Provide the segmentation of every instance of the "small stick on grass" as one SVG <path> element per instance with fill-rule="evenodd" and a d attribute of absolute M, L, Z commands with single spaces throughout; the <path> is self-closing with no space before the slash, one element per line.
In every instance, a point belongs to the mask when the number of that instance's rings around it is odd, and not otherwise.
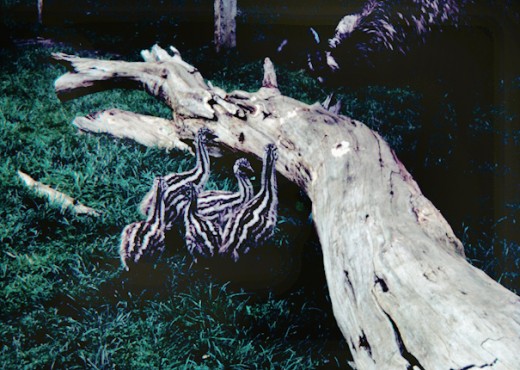
<path fill-rule="evenodd" d="M 71 209 L 76 214 L 80 215 L 84 214 L 96 216 L 100 216 L 100 212 L 86 206 L 69 196 L 35 180 L 27 174 L 19 170 L 18 174 L 23 181 L 25 185 L 34 190 L 39 195 L 47 198 L 51 204 L 61 205 L 62 209 L 67 208 Z"/>

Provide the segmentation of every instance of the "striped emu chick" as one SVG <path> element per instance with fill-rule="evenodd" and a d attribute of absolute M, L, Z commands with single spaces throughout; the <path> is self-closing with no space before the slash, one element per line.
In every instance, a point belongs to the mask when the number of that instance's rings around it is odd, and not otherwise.
<path fill-rule="evenodd" d="M 166 185 L 164 179 L 159 177 L 154 180 L 154 184 L 152 190 L 152 199 L 150 213 L 147 220 L 135 222 L 126 226 L 123 230 L 121 236 L 120 253 L 122 264 L 128 272 L 130 265 L 138 263 L 143 258 L 152 260 L 159 256 L 165 249 L 164 236 L 164 229 L 165 225 L 164 221 L 165 209 L 164 197 Z"/>
<path fill-rule="evenodd" d="M 232 259 L 236 262 L 241 254 L 245 254 L 253 247 L 261 245 L 272 235 L 277 219 L 278 200 L 275 163 L 278 157 L 276 145 L 272 144 L 268 144 L 265 148 L 263 160 L 263 165 L 260 191 L 251 200 L 247 202 L 232 215 L 227 222 L 223 232 L 221 246 L 218 252 L 222 255 L 231 255 Z"/>
<path fill-rule="evenodd" d="M 218 224 L 203 216 L 199 213 L 198 204 L 199 189 L 193 185 L 189 185 L 185 191 L 189 202 L 188 206 L 184 215 L 184 221 L 186 230 L 185 235 L 186 246 L 189 252 L 193 256 L 195 263 L 199 257 L 208 258 L 213 257 L 220 244 L 220 235 L 221 231 Z"/>
<path fill-rule="evenodd" d="M 164 176 L 167 187 L 165 191 L 165 225 L 166 230 L 170 230 L 175 222 L 184 212 L 188 204 L 188 200 L 181 190 L 188 184 L 193 184 L 202 188 L 208 180 L 210 171 L 210 160 L 208 150 L 206 144 L 217 137 L 209 128 L 201 128 L 198 132 L 195 140 L 196 150 L 196 164 L 191 170 L 180 173 L 174 173 Z M 140 205 L 140 209 L 143 214 L 148 215 L 150 211 L 152 202 L 152 195 L 150 191 L 144 198 Z"/>
<path fill-rule="evenodd" d="M 238 208 L 254 197 L 254 191 L 253 186 L 249 177 L 253 175 L 254 172 L 249 161 L 245 158 L 240 158 L 235 163 L 233 168 L 238 184 L 238 192 L 212 190 L 200 193 L 198 199 L 198 211 L 200 215 L 214 222 L 218 222 L 222 227 L 232 214 L 238 210 Z"/>

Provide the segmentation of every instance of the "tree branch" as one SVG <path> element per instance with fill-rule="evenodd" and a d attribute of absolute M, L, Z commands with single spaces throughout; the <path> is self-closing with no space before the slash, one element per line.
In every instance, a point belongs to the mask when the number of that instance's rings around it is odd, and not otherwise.
<path fill-rule="evenodd" d="M 193 155 L 193 152 L 189 146 L 181 141 L 181 130 L 169 120 L 153 116 L 144 115 L 117 109 L 112 109 L 96 113 L 85 117 L 76 117 L 72 123 L 82 131 L 96 133 L 105 133 L 110 134 L 118 138 L 124 138 L 131 139 L 145 146 L 162 148 L 169 150 L 175 148 L 190 151 Z"/>
<path fill-rule="evenodd" d="M 26 186 L 34 190 L 39 195 L 48 199 L 51 204 L 59 205 L 63 209 L 67 208 L 79 215 L 85 214 L 95 216 L 99 216 L 101 212 L 94 210 L 94 209 L 84 205 L 73 198 L 69 196 L 35 180 L 27 174 L 19 170 L 18 174 Z"/>
<path fill-rule="evenodd" d="M 88 60 L 57 54 L 56 58 L 68 60 L 73 70 L 66 75 L 73 87 L 66 85 L 67 80 L 59 79 L 56 84 L 58 93 L 72 89 L 82 92 L 101 78 L 117 83 L 123 75 L 162 100 L 168 101 L 175 115 L 173 132 L 191 137 L 202 124 L 212 129 L 218 136 L 218 142 L 232 150 L 261 156 L 263 147 L 274 142 L 278 148 L 277 171 L 305 190 L 312 202 L 313 217 L 323 251 L 324 265 L 334 314 L 359 369 L 405 369 L 417 364 L 426 369 L 460 368 L 469 363 L 492 364 L 496 369 L 512 369 L 518 365 L 517 349 L 520 345 L 520 301 L 518 297 L 469 264 L 463 257 L 463 247 L 442 215 L 422 194 L 419 187 L 388 145 L 379 135 L 360 122 L 329 112 L 319 104 L 309 105 L 279 94 L 273 69 L 267 61 L 263 87 L 256 92 L 229 92 L 205 84 L 195 68 L 168 61 L 161 48 L 154 47 L 147 62 L 139 63 Z"/>

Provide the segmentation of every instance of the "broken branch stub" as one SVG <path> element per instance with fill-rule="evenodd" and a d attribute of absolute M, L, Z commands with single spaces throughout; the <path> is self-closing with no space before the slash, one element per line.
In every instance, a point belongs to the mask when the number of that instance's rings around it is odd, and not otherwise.
<path fill-rule="evenodd" d="M 206 125 L 218 135 L 218 143 L 232 150 L 262 156 L 264 146 L 274 142 L 278 148 L 277 171 L 306 191 L 312 202 L 313 217 L 322 247 L 324 267 L 335 317 L 352 353 L 357 369 L 457 369 L 491 363 L 495 369 L 514 369 L 518 363 L 517 350 L 520 346 L 520 299 L 470 264 L 464 258 L 463 247 L 442 215 L 421 192 L 417 184 L 382 137 L 361 123 L 326 110 L 320 104 L 308 105 L 283 95 L 275 87 L 274 69 L 266 62 L 264 86 L 256 92 L 230 92 L 205 84 L 193 67 L 164 61 L 165 57 L 155 57 L 143 63 L 84 60 L 68 56 L 70 63 L 69 81 L 83 81 L 65 87 L 63 79 L 57 81 L 57 91 L 80 91 L 99 79 L 99 70 L 113 69 L 103 78 L 116 84 L 120 80 L 112 74 L 127 76 L 159 99 L 168 101 L 175 114 L 171 135 L 180 138 L 193 137 L 198 128 Z M 126 113 L 118 112 L 108 119 L 106 114 L 96 114 L 88 130 L 110 132 L 114 123 L 124 124 Z M 155 55 L 163 53 L 156 45 Z M 177 85 L 170 81 L 183 81 Z"/>
<path fill-rule="evenodd" d="M 268 88 L 278 89 L 278 86 L 276 74 L 273 64 L 269 58 L 265 58 L 264 63 L 264 76 L 262 84 L 263 87 Z"/>

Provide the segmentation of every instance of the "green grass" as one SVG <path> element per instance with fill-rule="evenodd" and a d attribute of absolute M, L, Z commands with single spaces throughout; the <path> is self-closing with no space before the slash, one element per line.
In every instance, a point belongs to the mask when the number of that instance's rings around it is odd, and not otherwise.
<path fill-rule="evenodd" d="M 32 46 L 13 53 L 4 52 L 6 62 L 1 66 L 0 133 L 0 187 L 0 241 L 2 248 L 0 255 L 0 349 L 3 369 L 78 368 L 249 368 L 255 364 L 260 367 L 289 369 L 314 368 L 327 363 L 346 365 L 348 350 L 334 323 L 324 290 L 323 272 L 318 269 L 318 278 L 311 284 L 300 284 L 300 272 L 307 259 L 319 258 L 319 246 L 313 241 L 312 232 L 300 233 L 302 228 L 312 229 L 308 223 L 309 203 L 296 189 L 288 187 L 294 201 L 280 205 L 280 221 L 273 243 L 265 247 L 264 263 L 251 271 L 246 262 L 236 268 L 245 273 L 234 276 L 232 285 L 226 272 L 192 265 L 177 235 L 171 235 L 172 246 L 156 268 L 129 275 L 122 272 L 118 255 L 119 236 L 124 225 L 140 218 L 136 207 L 157 174 L 183 170 L 193 166 L 194 158 L 177 151 L 169 153 L 105 136 L 79 135 L 70 123 L 75 116 L 112 106 L 168 118 L 170 112 L 143 92 L 115 91 L 87 96 L 72 102 L 60 103 L 53 92 L 53 81 L 65 71 L 49 62 L 50 50 Z M 16 174 L 18 169 L 102 212 L 100 217 L 78 216 L 49 203 L 24 187 Z M 210 187 L 234 188 L 229 170 L 211 178 Z M 307 258 L 298 252 L 307 239 Z M 226 168 L 228 163 L 216 163 L 217 167 Z"/>
<path fill-rule="evenodd" d="M 262 368 L 297 369 L 327 367 L 348 368 L 348 349 L 333 320 L 320 260 L 322 255 L 309 217 L 310 203 L 297 189 L 280 179 L 280 189 L 284 194 L 278 226 L 273 241 L 258 254 L 246 258 L 232 269 L 191 265 L 191 259 L 184 250 L 179 235 L 170 235 L 171 246 L 155 269 L 144 267 L 139 273 L 129 274 L 122 272 L 118 255 L 119 235 L 124 225 L 140 218 L 137 205 L 150 186 L 155 175 L 190 168 L 194 158 L 176 151 L 170 153 L 106 136 L 79 135 L 70 123 L 75 116 L 114 106 L 123 109 L 165 117 L 171 114 L 167 108 L 142 92 L 130 91 L 103 92 L 61 104 L 55 96 L 52 82 L 65 71 L 49 62 L 50 49 L 30 46 L 15 52 L 3 52 L 0 74 L 0 245 L 0 347 L 3 369 L 79 368 L 166 369 Z M 341 89 L 336 92 L 344 102 L 344 112 L 378 130 L 400 154 L 413 153 L 417 145 L 416 136 L 425 121 L 420 108 L 424 102 L 421 94 L 406 87 L 389 89 L 375 86 L 360 90 Z M 511 289 L 519 289 L 520 248 L 516 241 L 502 237 L 497 230 L 506 223 L 516 223 L 520 201 L 506 198 L 508 213 L 500 220 L 471 220 L 471 224 L 452 225 L 466 244 L 467 259 Z M 102 212 L 100 217 L 78 216 L 49 204 L 24 187 L 15 173 L 18 169 Z M 256 90 L 261 82 L 261 61 L 244 64 L 238 59 L 230 59 L 207 78 L 226 89 Z M 290 71 L 280 67 L 278 73 L 281 92 L 309 103 L 321 100 L 329 93 L 301 71 Z M 500 117 L 512 117 L 512 129 L 499 133 L 516 149 L 518 145 L 518 118 L 502 107 L 481 107 L 476 113 L 474 135 L 496 126 L 484 124 Z M 235 187 L 229 168 L 234 158 L 217 160 L 209 186 L 216 188 Z M 449 166 L 449 152 L 430 150 L 428 166 Z M 457 118 L 448 106 L 443 108 L 445 126 L 450 127 Z M 479 163 L 470 171 L 495 171 L 494 163 Z M 481 221 L 491 225 L 486 233 L 479 230 Z M 445 139 L 445 127 L 439 127 L 439 138 Z"/>

